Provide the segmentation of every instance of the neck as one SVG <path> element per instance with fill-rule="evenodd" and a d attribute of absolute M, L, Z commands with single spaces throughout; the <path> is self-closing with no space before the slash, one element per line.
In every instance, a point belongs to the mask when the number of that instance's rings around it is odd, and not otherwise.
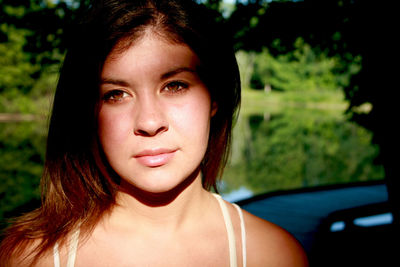
<path fill-rule="evenodd" d="M 175 188 L 167 192 L 159 193 L 154 193 L 144 192 L 137 188 L 131 185 L 127 186 L 125 184 L 117 195 L 117 204 L 112 213 L 117 222 L 123 223 L 125 222 L 130 225 L 135 224 L 135 227 L 161 227 L 166 230 L 169 226 L 170 229 L 177 229 L 183 224 L 190 219 L 196 219 L 201 217 L 202 212 L 207 206 L 209 199 L 209 195 L 207 191 L 203 189 L 200 170 L 196 172 Z"/>

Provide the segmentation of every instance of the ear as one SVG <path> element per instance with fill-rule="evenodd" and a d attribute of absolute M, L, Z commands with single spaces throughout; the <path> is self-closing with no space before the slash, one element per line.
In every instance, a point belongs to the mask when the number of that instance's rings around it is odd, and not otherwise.
<path fill-rule="evenodd" d="M 211 117 L 213 117 L 217 112 L 218 108 L 218 104 L 214 101 L 213 100 L 211 107 Z"/>

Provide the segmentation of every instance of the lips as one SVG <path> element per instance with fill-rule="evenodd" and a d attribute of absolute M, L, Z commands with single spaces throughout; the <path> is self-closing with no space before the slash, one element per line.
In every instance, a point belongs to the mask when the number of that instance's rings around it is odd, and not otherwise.
<path fill-rule="evenodd" d="M 175 153 L 178 150 L 160 148 L 162 149 L 156 149 L 146 150 L 142 151 L 134 156 L 135 159 L 141 164 L 147 167 L 158 167 L 162 166 L 166 164 L 174 157 Z"/>

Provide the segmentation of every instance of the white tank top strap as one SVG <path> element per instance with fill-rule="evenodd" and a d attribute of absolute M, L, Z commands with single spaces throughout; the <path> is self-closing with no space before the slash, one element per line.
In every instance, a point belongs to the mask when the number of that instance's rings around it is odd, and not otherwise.
<path fill-rule="evenodd" d="M 227 232 L 228 236 L 229 251 L 230 259 L 230 267 L 237 267 L 236 245 L 236 243 L 234 231 L 231 219 L 225 203 L 223 199 L 218 195 L 217 194 L 213 194 L 218 201 L 219 204 L 222 212 Z"/>
<path fill-rule="evenodd" d="M 58 243 L 56 243 L 53 248 L 53 253 L 54 263 L 54 267 L 60 267 L 60 261 L 59 254 Z"/>
<path fill-rule="evenodd" d="M 228 211 L 227 207 L 223 199 L 217 194 L 213 194 L 218 201 L 223 215 L 228 236 L 229 249 L 230 259 L 230 267 L 235 267 L 237 266 L 236 243 L 234 231 L 231 218 Z M 242 251 L 243 267 L 247 266 L 246 265 L 246 245 L 245 232 L 245 228 L 242 211 L 236 204 L 233 204 L 237 210 L 239 214 L 241 230 Z"/>
<path fill-rule="evenodd" d="M 79 239 L 80 229 L 78 228 L 77 230 L 72 233 L 68 242 L 68 254 L 67 263 L 66 267 L 74 267 L 77 250 Z M 54 261 L 54 267 L 60 267 L 59 245 L 56 243 L 53 249 Z"/>
<path fill-rule="evenodd" d="M 247 258 L 246 251 L 246 233 L 245 226 L 244 222 L 243 213 L 241 209 L 237 204 L 233 203 L 233 205 L 237 210 L 239 215 L 240 221 L 241 233 L 242 253 L 242 257 L 243 267 L 246 267 Z"/>

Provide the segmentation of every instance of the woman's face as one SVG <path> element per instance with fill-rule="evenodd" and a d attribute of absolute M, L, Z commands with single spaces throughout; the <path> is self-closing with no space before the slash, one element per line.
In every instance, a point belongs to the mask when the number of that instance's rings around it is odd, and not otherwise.
<path fill-rule="evenodd" d="M 197 57 L 190 48 L 184 45 L 172 44 L 148 33 L 128 49 L 121 53 L 110 54 L 107 58 L 101 73 L 101 82 L 100 89 L 101 101 L 98 122 L 98 133 L 101 144 L 109 163 L 116 173 L 123 179 L 139 189 L 150 192 L 165 192 L 175 187 L 192 174 L 200 164 L 207 149 L 210 126 L 210 120 L 215 110 L 212 106 L 209 93 L 206 87 L 199 78 L 196 71 L 199 61 Z"/>

